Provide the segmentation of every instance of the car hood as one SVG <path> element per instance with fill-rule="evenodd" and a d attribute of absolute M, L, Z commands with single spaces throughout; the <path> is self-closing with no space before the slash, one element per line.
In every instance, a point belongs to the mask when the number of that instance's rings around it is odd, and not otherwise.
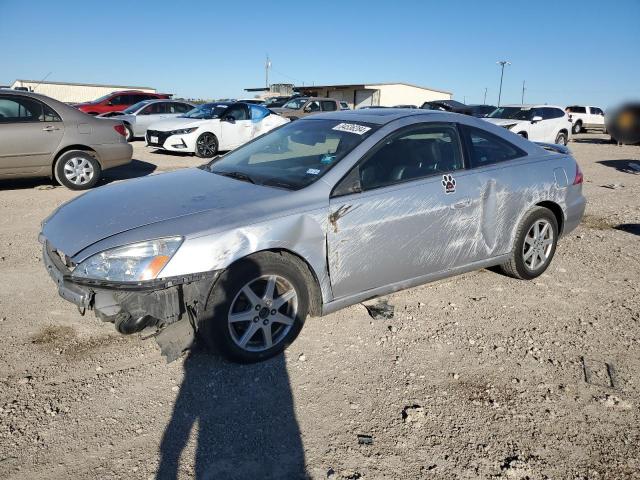
<path fill-rule="evenodd" d="M 482 120 L 484 120 L 493 124 L 504 127 L 510 125 L 515 125 L 524 121 L 524 120 L 509 119 L 491 118 L 482 118 Z"/>
<path fill-rule="evenodd" d="M 297 112 L 299 111 L 287 108 L 278 107 L 274 107 L 269 109 L 278 114 L 288 113 Z"/>
<path fill-rule="evenodd" d="M 248 223 L 281 210 L 290 191 L 256 185 L 212 173 L 199 168 L 193 168 L 126 181 L 98 188 L 64 204 L 43 222 L 42 235 L 54 247 L 72 258 L 95 243 L 113 236 L 129 232 L 122 244 L 138 242 L 161 236 L 192 235 L 237 224 L 241 222 Z"/>
<path fill-rule="evenodd" d="M 163 120 L 153 123 L 149 128 L 150 130 L 169 131 L 179 129 L 191 127 L 198 127 L 205 124 L 219 123 L 220 119 L 201 119 L 179 118 L 173 118 L 169 119 Z"/>

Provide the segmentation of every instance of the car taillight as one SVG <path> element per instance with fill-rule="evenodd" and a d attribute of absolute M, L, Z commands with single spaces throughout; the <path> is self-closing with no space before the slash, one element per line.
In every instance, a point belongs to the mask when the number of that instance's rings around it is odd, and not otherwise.
<path fill-rule="evenodd" d="M 123 136 L 126 136 L 126 133 L 124 125 L 120 124 L 118 124 L 114 126 L 114 130 Z"/>
<path fill-rule="evenodd" d="M 579 166 L 576 161 L 576 168 L 575 177 L 573 182 L 573 186 L 574 185 L 582 184 L 584 179 L 583 174 Z"/>

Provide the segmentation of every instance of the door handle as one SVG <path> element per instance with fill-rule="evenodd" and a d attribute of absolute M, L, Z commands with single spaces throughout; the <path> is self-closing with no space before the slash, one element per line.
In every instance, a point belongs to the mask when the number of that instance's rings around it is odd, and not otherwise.
<path fill-rule="evenodd" d="M 461 209 L 469 206 L 472 204 L 472 200 L 468 198 L 455 203 L 450 207 L 453 209 Z"/>
<path fill-rule="evenodd" d="M 50 126 L 46 126 L 41 130 L 48 132 L 54 131 L 59 129 L 60 128 L 56 127 L 49 125 Z"/>

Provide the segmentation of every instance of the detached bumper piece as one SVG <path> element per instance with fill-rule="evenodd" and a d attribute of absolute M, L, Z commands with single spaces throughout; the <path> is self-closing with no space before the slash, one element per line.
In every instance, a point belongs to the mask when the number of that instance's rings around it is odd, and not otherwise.
<path fill-rule="evenodd" d="M 45 242 L 43 253 L 44 263 L 50 276 L 58 286 L 59 296 L 76 305 L 83 315 L 86 309 L 95 311 L 96 317 L 103 321 L 114 323 L 116 329 L 123 334 L 131 334 L 139 332 L 149 327 L 154 327 L 159 331 L 179 322 L 188 325 L 191 330 L 195 330 L 195 318 L 204 314 L 204 309 L 208 295 L 220 272 L 208 272 L 180 277 L 174 277 L 144 282 L 127 283 L 73 278 L 69 267 L 64 263 L 61 255 Z M 168 360 L 172 360 L 175 355 L 175 342 L 171 340 L 173 354 L 168 355 L 158 339 L 165 338 L 165 344 L 169 337 L 165 334 L 156 338 Z M 166 331 L 183 331 L 185 326 L 177 326 Z M 185 337 L 184 332 L 180 336 Z"/>

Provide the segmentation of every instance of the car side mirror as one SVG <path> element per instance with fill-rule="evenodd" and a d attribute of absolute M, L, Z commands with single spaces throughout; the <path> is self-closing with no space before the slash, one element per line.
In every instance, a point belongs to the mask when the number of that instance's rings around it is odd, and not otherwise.
<path fill-rule="evenodd" d="M 532 118 L 531 123 L 535 123 L 540 121 L 544 119 L 540 116 L 537 115 Z"/>
<path fill-rule="evenodd" d="M 114 105 L 112 101 L 108 101 L 110 102 L 107 102 L 107 106 L 112 106 Z"/>

